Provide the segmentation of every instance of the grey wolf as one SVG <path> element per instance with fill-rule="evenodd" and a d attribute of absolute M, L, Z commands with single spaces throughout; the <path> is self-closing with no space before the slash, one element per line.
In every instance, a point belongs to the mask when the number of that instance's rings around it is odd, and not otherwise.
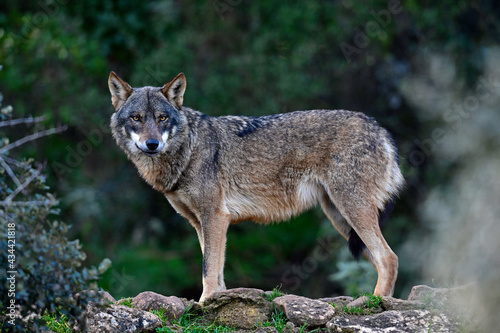
<path fill-rule="evenodd" d="M 389 296 L 393 294 L 398 268 L 398 259 L 383 237 L 379 225 L 390 210 L 403 183 L 403 178 L 398 165 L 397 149 L 389 133 L 373 119 L 361 113 L 342 110 L 321 110 L 301 111 L 258 117 L 236 116 L 211 117 L 182 105 L 187 82 L 183 72 L 162 87 L 147 87 L 133 88 L 111 71 L 108 82 L 114 109 L 111 119 L 111 130 L 116 141 L 136 167 L 146 182 L 165 196 L 178 213 L 185 217 L 196 230 L 203 255 L 203 290 L 200 303 L 217 291 L 226 290 L 223 275 L 227 229 L 232 224 L 248 220 L 263 223 L 285 220 L 318 204 L 341 235 L 347 239 L 349 248 L 357 259 L 362 255 L 369 259 L 378 273 L 374 295 Z"/>

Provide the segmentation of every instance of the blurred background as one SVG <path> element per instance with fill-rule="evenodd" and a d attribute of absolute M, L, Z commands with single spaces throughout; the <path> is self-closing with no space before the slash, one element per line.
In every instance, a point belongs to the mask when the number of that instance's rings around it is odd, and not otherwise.
<path fill-rule="evenodd" d="M 188 85 L 183 104 L 211 115 L 260 115 L 319 108 L 359 110 L 375 118 L 393 134 L 400 151 L 400 162 L 407 184 L 382 232 L 401 261 L 395 296 L 406 297 L 414 284 L 449 287 L 475 281 L 482 285 L 498 286 L 500 273 L 499 245 L 500 147 L 500 3 L 492 0 L 464 1 L 298 1 L 288 4 L 280 0 L 258 1 L 228 0 L 197 1 L 67 0 L 44 0 L 36 1 L 2 1 L 0 7 L 0 89 L 6 102 L 14 107 L 15 117 L 46 116 L 46 121 L 38 127 L 68 124 L 68 131 L 26 145 L 21 154 L 45 162 L 49 185 L 60 201 L 60 219 L 72 225 L 71 237 L 80 239 L 89 265 L 95 265 L 108 256 L 114 263 L 98 284 L 117 298 L 133 296 L 144 290 L 196 299 L 201 295 L 201 253 L 194 229 L 170 207 L 167 200 L 147 185 L 111 138 L 109 124 L 112 108 L 106 79 L 112 70 L 133 86 L 161 86 L 180 72 L 186 73 Z M 280 285 L 285 292 L 315 297 L 372 292 L 376 282 L 376 273 L 367 261 L 355 262 L 347 251 L 347 246 L 318 207 L 287 222 L 266 227 L 247 222 L 229 229 L 225 275 L 228 288 L 245 286 L 268 290 Z M 34 129 L 17 127 L 19 138 Z M 484 296 L 497 301 L 497 295 L 486 292 Z"/>

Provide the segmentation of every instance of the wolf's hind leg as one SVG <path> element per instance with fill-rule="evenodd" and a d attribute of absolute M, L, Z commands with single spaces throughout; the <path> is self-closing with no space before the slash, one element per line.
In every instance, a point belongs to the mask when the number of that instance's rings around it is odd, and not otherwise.
<path fill-rule="evenodd" d="M 349 248 L 357 260 L 362 253 L 370 261 L 376 270 L 378 275 L 377 283 L 374 294 L 384 296 L 392 296 L 397 276 L 398 263 L 398 259 L 385 240 L 380 229 L 378 210 L 375 204 L 367 200 L 363 200 L 360 196 L 354 197 L 345 193 L 339 194 L 325 186 L 326 192 L 321 201 L 321 205 L 326 214 L 334 226 L 349 242 Z"/>
<path fill-rule="evenodd" d="M 346 220 L 337 208 L 325 191 L 320 200 L 321 207 L 325 214 L 331 222 L 337 231 L 348 241 L 350 229 L 352 229 Z"/>
<path fill-rule="evenodd" d="M 397 276 L 398 264 L 398 258 L 388 245 L 384 238 L 380 229 L 379 223 L 378 208 L 374 205 L 364 205 L 350 210 L 346 217 L 350 223 L 354 231 L 367 248 L 363 250 L 363 254 L 369 258 L 376 270 L 378 275 L 377 284 L 373 294 L 383 296 L 392 296 L 394 291 L 395 284 Z"/>

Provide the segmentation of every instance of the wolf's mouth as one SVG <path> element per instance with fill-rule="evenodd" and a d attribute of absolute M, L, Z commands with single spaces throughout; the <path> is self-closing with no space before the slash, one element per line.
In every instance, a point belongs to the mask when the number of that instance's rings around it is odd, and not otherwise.
<path fill-rule="evenodd" d="M 147 155 L 152 156 L 156 155 L 160 152 L 158 151 L 149 151 L 141 149 L 136 143 L 136 147 L 141 151 Z"/>

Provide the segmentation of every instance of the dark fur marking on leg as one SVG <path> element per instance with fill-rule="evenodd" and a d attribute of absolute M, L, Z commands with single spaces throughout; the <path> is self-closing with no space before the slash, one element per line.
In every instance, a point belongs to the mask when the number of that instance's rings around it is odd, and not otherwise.
<path fill-rule="evenodd" d="M 349 233 L 348 244 L 349 249 L 351 253 L 356 260 L 357 261 L 359 261 L 360 257 L 361 257 L 362 253 L 366 246 L 361 239 L 357 233 L 352 229 L 351 229 Z"/>
<path fill-rule="evenodd" d="M 382 226 L 382 225 L 388 217 L 392 211 L 395 204 L 395 198 L 390 198 L 385 204 L 383 209 L 381 211 L 380 209 L 378 210 L 379 214 L 379 225 Z"/>

